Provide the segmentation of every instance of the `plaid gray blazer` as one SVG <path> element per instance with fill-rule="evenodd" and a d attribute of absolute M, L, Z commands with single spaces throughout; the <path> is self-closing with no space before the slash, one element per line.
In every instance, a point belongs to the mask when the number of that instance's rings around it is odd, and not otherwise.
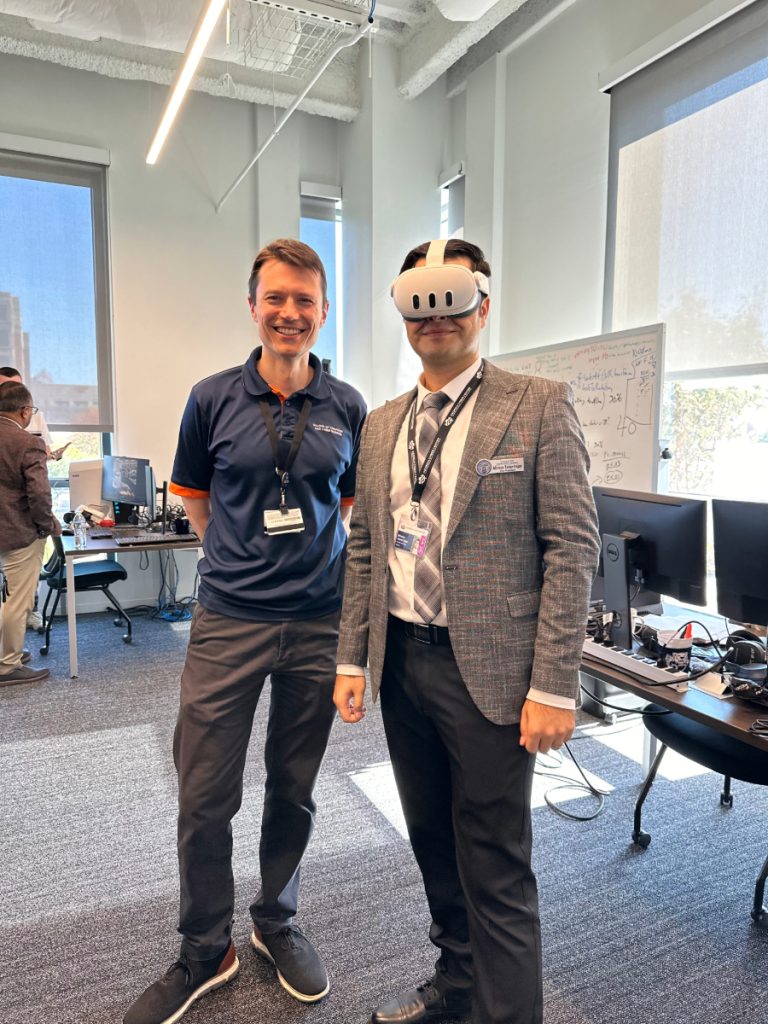
<path fill-rule="evenodd" d="M 568 384 L 510 373 L 486 362 L 464 449 L 443 549 L 443 579 L 449 630 L 456 660 L 466 687 L 480 711 L 495 724 L 518 722 L 528 687 L 568 697 L 578 694 L 578 674 L 591 584 L 600 552 L 596 518 L 588 476 L 589 460 Z M 373 699 L 378 695 L 384 659 L 388 610 L 388 548 L 393 532 L 389 506 L 390 470 L 397 436 L 415 395 L 415 389 L 370 413 L 362 437 L 346 570 L 344 599 L 337 659 L 339 664 L 369 665 Z M 523 471 L 480 476 L 476 468 L 480 459 L 522 457 Z"/>

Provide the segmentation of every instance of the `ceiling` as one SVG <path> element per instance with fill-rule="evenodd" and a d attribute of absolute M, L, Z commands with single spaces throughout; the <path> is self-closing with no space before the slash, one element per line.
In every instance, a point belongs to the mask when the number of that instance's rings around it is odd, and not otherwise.
<path fill-rule="evenodd" d="M 203 0 L 0 0 L 0 53 L 17 54 L 118 78 L 171 84 L 203 4 Z M 287 107 L 308 83 L 336 44 L 351 38 L 368 16 L 372 0 L 229 0 L 229 40 L 223 15 L 192 87 L 211 94 Z M 496 34 L 504 23 L 553 5 L 551 0 L 375 0 L 373 58 L 377 40 L 385 40 L 400 49 L 400 92 L 413 98 L 462 60 L 472 48 Z M 367 42 L 343 49 L 316 83 L 300 109 L 344 120 L 352 120 L 358 112 L 357 61 L 369 59 Z M 456 21 L 454 17 L 481 12 L 473 21 Z"/>

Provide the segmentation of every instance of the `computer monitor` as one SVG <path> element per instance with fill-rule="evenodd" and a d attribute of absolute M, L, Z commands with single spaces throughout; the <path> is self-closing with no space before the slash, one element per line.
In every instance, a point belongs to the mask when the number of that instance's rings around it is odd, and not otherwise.
<path fill-rule="evenodd" d="M 69 495 L 69 507 L 73 510 L 83 506 L 94 514 L 100 512 L 103 517 L 110 511 L 110 503 L 102 498 L 103 459 L 96 460 L 83 460 L 71 462 L 68 471 Z"/>
<path fill-rule="evenodd" d="M 613 619 L 611 637 L 617 646 L 628 649 L 632 646 L 631 608 L 644 588 L 696 605 L 705 605 L 706 565 L 706 502 L 701 500 L 595 486 L 593 490 L 602 542 L 599 574 L 604 578 L 605 604 Z"/>
<path fill-rule="evenodd" d="M 116 522 L 135 522 L 137 509 L 142 506 L 148 508 L 154 518 L 156 492 L 154 476 L 148 460 L 121 456 L 103 456 L 102 497 L 113 505 Z"/>
<path fill-rule="evenodd" d="M 712 507 L 717 605 L 719 613 L 738 622 L 768 626 L 768 503 L 736 500 L 712 499 Z"/>

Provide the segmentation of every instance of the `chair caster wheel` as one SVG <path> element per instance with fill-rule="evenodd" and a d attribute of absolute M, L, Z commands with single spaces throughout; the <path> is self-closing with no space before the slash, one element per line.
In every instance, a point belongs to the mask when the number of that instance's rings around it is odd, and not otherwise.
<path fill-rule="evenodd" d="M 49 647 L 47 645 L 40 648 L 40 654 L 43 655 L 47 655 L 49 651 Z"/>
<path fill-rule="evenodd" d="M 725 795 L 727 794 L 721 794 L 720 798 L 720 802 L 721 806 L 733 807 L 733 794 Z"/>
<path fill-rule="evenodd" d="M 763 907 L 759 910 L 753 909 L 751 912 L 751 918 L 756 924 L 761 925 L 768 923 L 768 914 L 765 907 Z"/>
<path fill-rule="evenodd" d="M 113 625 L 116 627 L 121 627 L 124 625 L 124 621 L 121 617 L 117 617 L 113 619 Z"/>
<path fill-rule="evenodd" d="M 126 644 L 131 644 L 132 642 L 132 638 L 129 634 L 124 634 L 122 638 L 123 642 Z"/>
<path fill-rule="evenodd" d="M 651 841 L 651 835 L 643 831 L 633 832 L 632 836 L 634 843 L 643 849 L 646 849 L 649 845 Z"/>
<path fill-rule="evenodd" d="M 36 634 L 41 635 L 41 636 L 45 634 L 45 629 L 44 625 L 39 627 L 35 627 Z"/>

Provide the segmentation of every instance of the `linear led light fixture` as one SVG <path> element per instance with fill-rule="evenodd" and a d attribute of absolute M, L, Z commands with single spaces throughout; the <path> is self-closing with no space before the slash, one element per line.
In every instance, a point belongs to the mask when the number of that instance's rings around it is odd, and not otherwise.
<path fill-rule="evenodd" d="M 208 43 L 227 0 L 208 0 L 188 43 L 183 62 L 177 74 L 155 135 L 146 157 L 146 164 L 154 165 L 175 119 Z"/>

